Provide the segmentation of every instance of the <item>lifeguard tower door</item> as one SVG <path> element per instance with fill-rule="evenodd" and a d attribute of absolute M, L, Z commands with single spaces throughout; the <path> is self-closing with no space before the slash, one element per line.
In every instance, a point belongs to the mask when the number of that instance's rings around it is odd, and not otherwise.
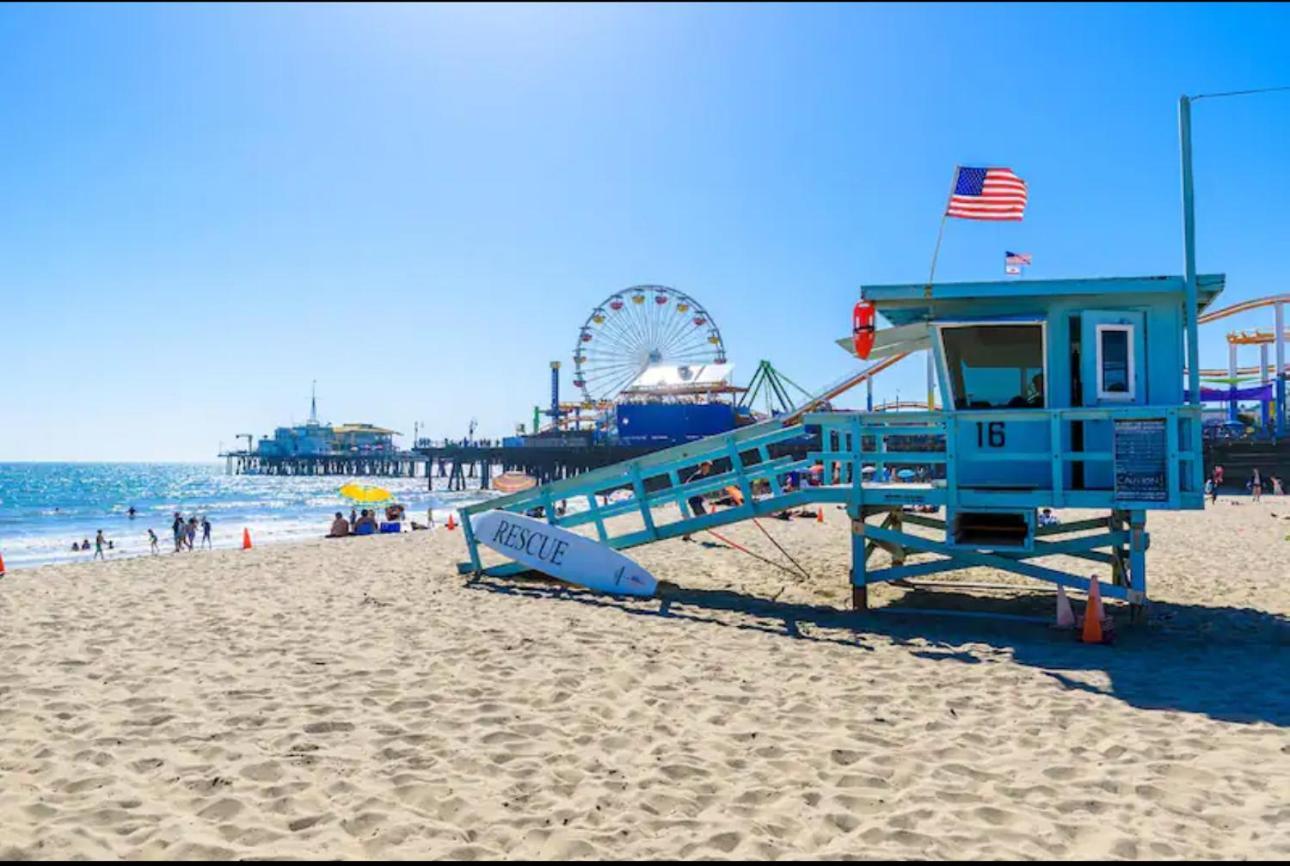
<path fill-rule="evenodd" d="M 1146 351 L 1143 313 L 1138 311 L 1086 310 L 1081 315 L 1080 340 L 1081 344 L 1080 377 L 1082 384 L 1082 401 L 1085 406 L 1145 405 L 1147 400 Z M 1109 421 L 1085 421 L 1084 450 L 1098 452 L 1111 452 L 1113 445 L 1113 423 Z M 1085 466 L 1085 488 L 1095 490 L 1110 490 L 1114 485 L 1111 465 L 1105 461 L 1095 461 Z"/>

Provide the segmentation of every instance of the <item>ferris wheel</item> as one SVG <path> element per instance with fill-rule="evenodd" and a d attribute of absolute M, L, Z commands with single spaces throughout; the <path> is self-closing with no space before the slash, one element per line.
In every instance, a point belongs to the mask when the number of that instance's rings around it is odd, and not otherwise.
<path fill-rule="evenodd" d="M 649 367 L 659 365 L 699 365 L 726 362 L 725 348 L 718 326 L 703 306 L 687 294 L 665 286 L 641 285 L 611 295 L 594 308 L 580 329 L 573 355 L 575 364 L 574 385 L 588 402 L 611 400 Z"/>

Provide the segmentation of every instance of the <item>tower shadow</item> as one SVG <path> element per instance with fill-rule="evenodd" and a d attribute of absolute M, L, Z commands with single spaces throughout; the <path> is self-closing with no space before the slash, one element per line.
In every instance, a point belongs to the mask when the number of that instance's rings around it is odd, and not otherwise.
<path fill-rule="evenodd" d="M 916 656 L 952 664 L 976 664 L 1005 651 L 1016 663 L 1040 669 L 1059 687 L 1109 696 L 1141 709 L 1193 713 L 1224 721 L 1290 726 L 1290 692 L 1284 681 L 1290 666 L 1290 621 L 1283 615 L 1253 609 L 1153 602 L 1148 622 L 1119 629 L 1113 646 L 1079 644 L 1072 633 L 1029 622 L 939 616 L 925 612 L 940 603 L 974 614 L 1032 615 L 1038 602 L 1032 597 L 998 599 L 926 590 L 910 591 L 890 605 L 863 613 L 757 596 L 725 589 L 691 589 L 660 582 L 658 598 L 645 599 L 603 595 L 552 581 L 482 577 L 467 580 L 468 589 L 514 597 L 616 610 L 629 617 L 648 617 L 762 632 L 793 640 L 834 644 L 863 652 L 873 650 L 876 639 L 907 647 Z M 1082 681 L 1081 673 L 1103 673 L 1110 684 L 1104 688 Z"/>

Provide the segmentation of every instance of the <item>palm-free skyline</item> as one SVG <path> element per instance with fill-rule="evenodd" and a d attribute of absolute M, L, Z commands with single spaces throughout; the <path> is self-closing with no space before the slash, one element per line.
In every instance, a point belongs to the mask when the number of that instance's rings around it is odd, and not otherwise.
<path fill-rule="evenodd" d="M 566 362 L 589 308 L 613 291 L 644 282 L 673 286 L 700 299 L 719 323 L 741 383 L 764 357 L 811 389 L 858 366 L 832 342 L 845 334 L 860 284 L 924 280 L 955 164 L 1010 166 L 1030 187 L 1024 222 L 993 224 L 949 221 L 937 268 L 937 279 L 1001 279 L 1006 249 L 1034 254 L 1028 277 L 1181 273 L 1177 96 L 1290 83 L 1290 11 L 1281 6 L 263 6 L 7 7 L 1 9 L 0 318 L 7 370 L 0 405 L 0 460 L 209 460 L 235 437 L 306 418 L 311 380 L 317 379 L 323 420 L 367 422 L 458 437 L 476 417 L 481 435 L 503 436 L 547 399 L 548 361 Z M 1197 103 L 1194 124 L 1200 271 L 1228 273 L 1224 304 L 1283 291 L 1290 93 Z M 1201 329 L 1203 366 L 1225 366 L 1228 329 L 1272 326 L 1267 311 Z M 922 362 L 915 359 L 877 380 L 878 397 L 922 397 Z"/>

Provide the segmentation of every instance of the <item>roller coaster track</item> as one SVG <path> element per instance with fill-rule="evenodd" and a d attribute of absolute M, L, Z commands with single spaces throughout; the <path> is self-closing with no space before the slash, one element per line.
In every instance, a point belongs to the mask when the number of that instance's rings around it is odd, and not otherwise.
<path fill-rule="evenodd" d="M 1249 300 L 1204 313 L 1198 319 L 1198 324 L 1206 324 L 1237 314 L 1251 310 L 1283 303 L 1290 304 L 1290 294 L 1283 294 Z"/>
<path fill-rule="evenodd" d="M 1290 304 L 1290 294 L 1279 294 L 1245 301 L 1202 314 L 1197 320 L 1200 325 L 1208 324 L 1234 315 L 1256 309 L 1274 306 L 1281 303 Z M 1200 376 L 1210 378 L 1221 378 L 1231 376 L 1230 372 L 1225 369 L 1200 369 Z M 1239 368 L 1236 372 L 1238 376 L 1259 374 L 1262 370 L 1258 365 Z M 1286 368 L 1290 371 L 1290 363 Z"/>

